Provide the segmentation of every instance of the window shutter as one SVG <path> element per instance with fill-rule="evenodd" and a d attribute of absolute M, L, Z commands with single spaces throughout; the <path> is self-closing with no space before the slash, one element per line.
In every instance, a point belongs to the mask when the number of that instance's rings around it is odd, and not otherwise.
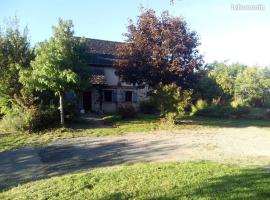
<path fill-rule="evenodd" d="M 113 90 L 112 93 L 112 102 L 116 103 L 117 101 L 117 94 L 115 90 Z"/>
<path fill-rule="evenodd" d="M 137 103 L 138 100 L 137 95 L 137 91 L 133 91 L 132 94 L 132 101 L 133 103 Z"/>

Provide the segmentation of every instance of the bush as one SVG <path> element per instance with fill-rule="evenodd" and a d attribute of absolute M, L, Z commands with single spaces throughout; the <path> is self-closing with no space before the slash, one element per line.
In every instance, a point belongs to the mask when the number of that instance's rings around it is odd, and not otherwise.
<path fill-rule="evenodd" d="M 159 86 L 152 92 L 152 96 L 151 96 L 153 100 L 156 104 L 160 113 L 161 116 L 164 116 L 168 113 L 173 112 L 177 114 L 180 117 L 184 116 L 186 112 L 186 108 L 190 105 L 191 101 L 191 96 L 192 92 L 189 90 L 183 90 L 178 86 L 175 84 L 171 84 L 167 85 L 159 84 Z"/>
<path fill-rule="evenodd" d="M 20 108 L 17 108 L 11 111 L 5 115 L 1 121 L 1 129 L 7 131 L 24 131 L 33 132 L 37 131 L 54 126 L 55 125 L 56 125 L 59 120 L 59 111 L 54 107 L 47 107 L 42 109 L 40 108 L 34 108 L 28 109 L 25 111 Z"/>
<path fill-rule="evenodd" d="M 246 106 L 239 106 L 237 107 L 232 109 L 232 116 L 234 116 L 238 118 L 240 117 L 244 117 L 246 115 L 250 113 L 250 108 Z"/>
<path fill-rule="evenodd" d="M 198 111 L 205 109 L 208 105 L 207 102 L 201 99 L 197 100 L 197 101 L 195 105 L 192 105 L 191 110 L 190 116 L 191 114 L 191 116 L 195 115 Z"/>
<path fill-rule="evenodd" d="M 122 106 L 118 108 L 118 113 L 122 119 L 133 118 L 135 117 L 137 113 L 136 112 L 135 108 L 131 105 L 125 105 L 127 106 Z"/>
<path fill-rule="evenodd" d="M 37 109 L 33 110 L 30 118 L 28 122 L 28 127 L 26 128 L 30 131 L 37 131 L 52 127 L 58 124 L 60 120 L 59 117 L 59 111 L 56 107 L 52 106 L 41 109 Z"/>
<path fill-rule="evenodd" d="M 24 131 L 25 127 L 26 127 L 26 123 L 25 122 L 28 117 L 28 114 L 26 113 L 14 111 L 12 111 L 3 116 L 2 120 L 0 122 L 0 127 L 2 131 Z"/>
<path fill-rule="evenodd" d="M 178 117 L 177 113 L 173 112 L 169 112 L 165 114 L 164 118 L 167 124 L 168 123 L 171 125 L 175 124 Z"/>
<path fill-rule="evenodd" d="M 198 111 L 196 114 L 196 115 L 200 116 L 213 117 L 217 117 L 226 118 L 230 117 L 230 116 L 232 112 L 232 107 L 228 106 L 214 105 L 210 105 L 203 109 Z"/>
<path fill-rule="evenodd" d="M 144 114 L 153 114 L 157 112 L 158 110 L 157 105 L 154 101 L 150 100 L 146 101 L 144 101 L 140 102 L 140 112 L 142 112 Z"/>
<path fill-rule="evenodd" d="M 235 108 L 231 107 L 232 106 L 214 105 L 216 104 L 209 105 L 205 104 L 202 102 L 201 102 L 198 104 L 198 108 L 197 106 L 193 106 L 192 109 L 192 115 L 198 116 L 215 117 L 220 117 L 224 118 L 233 117 L 237 118 L 242 117 L 250 112 L 250 108 L 243 106 L 239 106 Z"/>

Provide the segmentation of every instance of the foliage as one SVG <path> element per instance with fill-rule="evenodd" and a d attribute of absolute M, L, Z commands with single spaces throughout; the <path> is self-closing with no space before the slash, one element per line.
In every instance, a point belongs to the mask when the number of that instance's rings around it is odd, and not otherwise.
<path fill-rule="evenodd" d="M 135 109 L 132 105 L 123 105 L 125 106 L 121 106 L 117 109 L 119 110 L 117 111 L 121 118 L 124 119 L 134 118 L 135 117 L 137 113 Z"/>
<path fill-rule="evenodd" d="M 168 12 L 163 12 L 160 17 L 157 17 L 155 11 L 151 10 L 144 10 L 138 18 L 137 23 L 130 22 L 127 33 L 125 35 L 127 39 L 125 43 L 118 48 L 118 57 L 120 58 L 116 64 L 117 73 L 125 82 L 135 84 L 142 86 L 146 84 L 151 87 L 155 88 L 159 83 L 168 84 L 175 83 L 183 88 L 189 87 L 194 78 L 193 71 L 201 65 L 201 57 L 198 53 L 197 46 L 199 45 L 198 38 L 195 32 L 190 31 L 186 23 L 182 18 L 169 16 Z"/>
<path fill-rule="evenodd" d="M 236 63 L 229 65 L 225 63 L 219 63 L 215 62 L 215 63 L 208 65 L 203 69 L 199 70 L 196 74 L 198 80 L 194 88 L 194 98 L 196 99 L 201 98 L 207 100 L 209 104 L 211 100 L 217 104 L 230 104 L 234 107 L 242 106 L 265 107 L 269 106 L 270 96 L 270 72 L 268 68 L 249 67 Z"/>
<path fill-rule="evenodd" d="M 169 112 L 165 114 L 164 117 L 166 125 L 174 125 L 176 122 L 178 118 L 178 116 L 176 112 Z M 160 121 L 163 122 L 163 119 Z"/>
<path fill-rule="evenodd" d="M 234 118 L 238 118 L 243 117 L 250 112 L 250 109 L 247 107 L 242 106 L 234 107 L 222 105 L 215 104 L 207 105 L 205 101 L 199 100 L 196 105 L 192 107 L 192 111 L 191 115 L 194 116 L 216 117 L 219 118 L 227 118 L 231 117 Z"/>
<path fill-rule="evenodd" d="M 208 105 L 206 101 L 201 99 L 200 99 L 198 100 L 197 100 L 196 104 L 191 106 L 191 112 L 190 114 L 191 116 L 195 115 L 198 111 L 205 109 Z"/>
<path fill-rule="evenodd" d="M 71 21 L 66 21 L 59 19 L 58 26 L 53 28 L 53 36 L 47 41 L 41 43 L 36 50 L 36 59 L 31 64 L 32 70 L 31 72 L 27 71 L 22 74 L 21 80 L 26 87 L 38 91 L 43 91 L 49 89 L 55 92 L 55 93 L 60 99 L 60 103 L 61 123 L 64 124 L 64 116 L 63 99 L 64 93 L 70 90 L 75 90 L 80 88 L 88 80 L 86 75 L 90 75 L 90 73 L 87 73 L 87 67 L 81 55 L 82 51 L 82 46 L 81 41 L 74 37 L 73 25 Z"/>
<path fill-rule="evenodd" d="M 131 165 L 97 169 L 89 171 L 76 173 L 27 183 L 4 192 L 0 194 L 1 199 L 38 199 L 41 197 L 46 197 L 46 199 L 70 199 L 150 199 L 219 199 L 225 200 L 240 199 L 250 199 L 262 200 L 269 199 L 270 181 L 269 174 L 260 168 L 246 168 L 223 164 L 201 161 L 203 162 L 167 163 L 142 163 Z"/>
<path fill-rule="evenodd" d="M 210 71 L 214 69 L 209 68 L 211 67 L 210 66 L 206 66 L 206 69 L 201 69 L 195 74 L 196 76 L 196 81 L 194 85 L 193 100 L 203 99 L 210 103 L 211 102 L 214 100 L 219 100 L 222 95 L 223 95 L 223 91 L 214 78 L 209 76 Z"/>
<path fill-rule="evenodd" d="M 55 125 L 59 118 L 58 116 L 59 116 L 57 108 L 53 107 L 54 106 L 43 108 L 41 108 L 33 107 L 25 111 L 20 107 L 19 106 L 15 109 L 13 108 L 12 110 L 5 115 L 1 121 L 1 122 L 0 126 L 3 131 L 21 131 L 34 132 L 51 127 Z"/>
<path fill-rule="evenodd" d="M 18 20 L 15 16 L 15 18 L 10 20 L 2 30 L 0 33 L 0 95 L 0 113 L 5 114 L 11 111 L 13 106 L 17 106 L 17 102 L 22 96 L 21 92 L 23 88 L 21 83 L 19 81 L 20 72 L 23 70 L 28 70 L 30 65 L 30 61 L 34 59 L 34 54 L 33 50 L 30 46 L 28 35 L 28 31 L 26 27 L 21 33 Z"/>
<path fill-rule="evenodd" d="M 152 91 L 151 96 L 154 102 L 155 101 L 158 106 L 161 116 L 165 116 L 167 114 L 165 113 L 175 112 L 179 117 L 183 117 L 185 114 L 185 109 L 190 105 L 191 101 L 191 96 L 192 92 L 189 90 L 181 90 L 177 85 L 173 83 L 168 85 L 164 85 L 160 83 L 157 88 L 156 90 Z"/>
<path fill-rule="evenodd" d="M 158 109 L 155 101 L 151 100 L 148 100 L 140 102 L 140 112 L 144 114 L 152 114 L 157 113 Z"/>
<path fill-rule="evenodd" d="M 253 67 L 253 68 L 250 67 L 245 69 L 242 73 L 238 74 L 238 75 L 235 82 L 235 96 L 237 100 L 249 105 L 258 107 L 259 106 L 263 106 L 267 105 L 270 99 L 270 90 L 269 92 L 270 84 L 270 72 L 266 69 L 261 69 Z"/>
<path fill-rule="evenodd" d="M 223 91 L 225 95 L 230 96 L 228 97 L 233 97 L 235 88 L 235 82 L 237 75 L 246 68 L 246 66 L 236 63 L 229 65 L 224 64 L 226 63 L 218 63 L 216 62 L 211 65 L 215 66 L 213 70 L 209 72 L 209 77 L 213 78 Z"/>

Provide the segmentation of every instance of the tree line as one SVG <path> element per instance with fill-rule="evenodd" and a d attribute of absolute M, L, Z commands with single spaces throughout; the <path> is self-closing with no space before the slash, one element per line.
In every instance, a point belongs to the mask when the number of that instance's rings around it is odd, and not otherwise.
<path fill-rule="evenodd" d="M 196 32 L 190 30 L 187 23 L 180 17 L 171 16 L 166 10 L 158 17 L 154 10 L 149 9 L 141 12 L 136 22 L 130 21 L 125 34 L 126 42 L 117 49 L 118 58 L 115 63 L 116 73 L 125 82 L 141 87 L 149 87 L 150 102 L 144 102 L 144 108 L 152 109 L 154 105 L 160 114 L 169 118 L 183 117 L 193 110 L 209 105 L 228 106 L 235 108 L 242 107 L 269 107 L 269 99 L 270 73 L 268 68 L 246 66 L 238 63 L 230 64 L 216 62 L 212 63 L 204 63 L 203 58 L 198 50 L 200 43 Z M 53 27 L 53 33 L 51 38 L 31 47 L 27 28 L 21 31 L 18 21 L 15 17 L 10 24 L 3 27 L 0 36 L 0 109 L 1 121 L 14 127 L 18 126 L 25 130 L 33 130 L 56 123 L 59 119 L 62 126 L 67 115 L 73 115 L 73 105 L 64 102 L 66 93 L 71 90 L 79 94 L 87 87 L 91 87 L 90 82 L 91 70 L 87 62 L 87 52 L 84 38 L 75 37 L 72 21 L 59 19 L 57 26 Z"/>

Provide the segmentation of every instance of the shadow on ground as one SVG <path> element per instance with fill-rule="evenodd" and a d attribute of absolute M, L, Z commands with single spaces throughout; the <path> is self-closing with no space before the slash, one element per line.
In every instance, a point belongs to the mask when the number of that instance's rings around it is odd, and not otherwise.
<path fill-rule="evenodd" d="M 142 198 L 148 200 L 168 200 L 191 199 L 211 199 L 234 200 L 266 200 L 270 199 L 270 174 L 260 169 L 242 169 L 236 174 L 232 175 L 228 175 L 215 178 L 211 178 L 206 180 L 199 183 L 188 184 L 186 189 L 182 187 L 178 189 L 174 187 L 173 192 L 167 192 L 167 194 L 162 194 L 162 196 L 156 195 L 151 194 L 155 197 L 147 198 Z M 118 192 L 112 193 L 99 199 L 100 200 L 112 200 L 134 198 L 134 194 L 124 193 Z"/>
<path fill-rule="evenodd" d="M 126 142 L 125 140 L 120 139 L 112 142 L 98 142 L 95 140 L 85 142 L 81 141 L 76 144 L 66 144 L 50 145 L 41 149 L 27 148 L 3 152 L 0 153 L 0 190 L 5 190 L 7 189 L 29 181 L 42 179 L 74 172 L 81 170 L 90 169 L 98 167 L 112 166 L 124 163 L 140 161 L 152 161 L 149 159 L 168 153 L 176 147 L 173 145 L 169 146 L 160 146 L 158 147 L 149 143 L 147 148 L 139 147 L 130 142 Z M 157 142 L 163 144 L 165 141 L 161 140 Z"/>

